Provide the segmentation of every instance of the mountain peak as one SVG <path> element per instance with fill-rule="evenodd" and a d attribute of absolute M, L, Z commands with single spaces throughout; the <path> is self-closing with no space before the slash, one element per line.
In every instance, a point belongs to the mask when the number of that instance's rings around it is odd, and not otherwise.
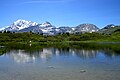
<path fill-rule="evenodd" d="M 85 32 L 91 32 L 89 33 L 94 32 L 95 32 L 99 30 L 99 29 L 96 25 L 88 23 L 86 23 L 78 25 L 76 31 Z"/>
<path fill-rule="evenodd" d="M 27 28 L 31 26 L 35 26 L 39 24 L 38 23 L 30 21 L 22 20 L 23 19 L 20 19 L 16 20 L 15 23 L 14 21 L 12 25 L 11 23 L 11 25 L 6 27 L 4 30 L 11 31 L 17 31 L 21 30 L 25 28 Z"/>
<path fill-rule="evenodd" d="M 18 22 L 23 21 L 24 22 L 28 20 L 18 19 L 14 22 Z"/>
<path fill-rule="evenodd" d="M 50 22 L 47 21 L 42 24 L 40 25 L 43 27 L 47 27 L 52 26 Z"/>
<path fill-rule="evenodd" d="M 15 25 L 20 24 L 23 25 L 21 24 L 26 24 L 33 23 L 37 25 L 38 23 L 30 21 L 19 19 L 17 20 L 13 23 Z"/>
<path fill-rule="evenodd" d="M 110 24 L 106 25 L 103 29 L 108 29 L 112 27 L 116 27 L 115 26 L 114 24 Z"/>
<path fill-rule="evenodd" d="M 47 21 L 43 24 L 51 24 L 51 23 Z"/>

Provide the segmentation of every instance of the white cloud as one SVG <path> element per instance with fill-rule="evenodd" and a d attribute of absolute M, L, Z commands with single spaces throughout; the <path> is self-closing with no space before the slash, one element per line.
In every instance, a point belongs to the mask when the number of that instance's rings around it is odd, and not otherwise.
<path fill-rule="evenodd" d="M 28 1 L 20 3 L 19 4 L 19 5 L 28 4 L 33 4 L 46 3 L 61 3 L 73 1 L 74 0 L 37 0 L 35 1 Z"/>

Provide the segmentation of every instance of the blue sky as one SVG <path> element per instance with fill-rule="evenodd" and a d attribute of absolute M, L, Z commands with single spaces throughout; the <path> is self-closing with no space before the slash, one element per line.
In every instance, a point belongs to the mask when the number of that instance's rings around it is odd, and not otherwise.
<path fill-rule="evenodd" d="M 0 0 L 0 27 L 2 27 L 7 26 L 11 24 L 18 19 L 22 19 L 27 20 L 34 21 L 38 23 L 42 23 L 46 21 L 52 22 L 51 23 L 54 25 L 58 27 L 61 26 L 72 26 L 70 27 L 76 26 L 83 23 L 91 23 L 96 25 L 100 28 L 101 28 L 108 24 L 113 24 L 120 25 L 120 0 Z"/>

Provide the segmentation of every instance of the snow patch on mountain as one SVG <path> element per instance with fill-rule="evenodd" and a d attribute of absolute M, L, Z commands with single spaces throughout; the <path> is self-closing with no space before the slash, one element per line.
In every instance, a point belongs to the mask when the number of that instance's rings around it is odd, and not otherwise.
<path fill-rule="evenodd" d="M 8 27 L 4 27 L 0 28 L 0 31 L 4 30 L 10 26 L 6 26 Z"/>

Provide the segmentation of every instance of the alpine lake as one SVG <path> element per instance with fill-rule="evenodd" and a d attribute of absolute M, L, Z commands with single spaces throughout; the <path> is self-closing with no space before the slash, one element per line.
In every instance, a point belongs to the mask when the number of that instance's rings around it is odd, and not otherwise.
<path fill-rule="evenodd" d="M 89 43 L 79 43 L 75 42 L 73 43 L 64 43 L 48 44 L 44 43 L 32 44 L 7 44 L 5 45 L 1 44 L 0 47 L 0 80 L 120 80 L 120 43 L 114 42 L 115 43 L 109 42 Z"/>

